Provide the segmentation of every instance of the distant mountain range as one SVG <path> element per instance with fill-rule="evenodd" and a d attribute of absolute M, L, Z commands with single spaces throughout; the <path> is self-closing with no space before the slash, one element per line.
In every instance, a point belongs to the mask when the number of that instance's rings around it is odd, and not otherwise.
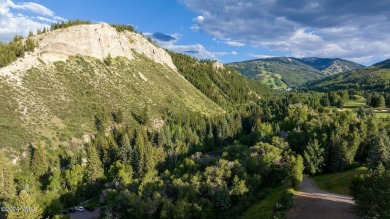
<path fill-rule="evenodd" d="M 361 65 L 350 61 L 337 58 L 303 58 L 281 57 L 274 57 L 272 58 L 268 58 L 252 60 L 248 61 L 231 63 L 226 65 L 234 68 L 247 77 L 258 80 L 272 88 L 280 88 L 295 87 L 311 81 L 315 81 L 323 78 L 327 76 L 365 67 Z"/>
<path fill-rule="evenodd" d="M 331 76 L 315 82 L 309 83 L 304 87 L 311 90 L 322 91 L 328 91 L 343 90 L 348 89 L 372 91 L 386 92 L 390 92 L 390 59 L 372 65 L 372 66 L 341 73 L 336 75 Z"/>

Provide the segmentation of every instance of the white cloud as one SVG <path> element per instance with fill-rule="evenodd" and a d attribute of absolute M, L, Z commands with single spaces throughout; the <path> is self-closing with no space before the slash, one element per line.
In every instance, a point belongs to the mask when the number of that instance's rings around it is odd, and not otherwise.
<path fill-rule="evenodd" d="M 223 56 L 229 54 L 226 52 L 212 52 L 206 49 L 203 45 L 199 44 L 189 45 L 182 45 L 178 44 L 183 35 L 181 34 L 176 33 L 172 34 L 165 34 L 174 38 L 174 40 L 168 41 L 163 41 L 153 38 L 153 33 L 152 33 L 147 32 L 142 34 L 148 37 L 152 37 L 155 42 L 164 48 L 175 52 L 187 54 L 192 56 L 198 59 L 205 59 L 218 60 Z"/>
<path fill-rule="evenodd" d="M 192 20 L 198 23 L 202 23 L 203 22 L 205 18 L 203 16 L 199 16 L 197 17 Z"/>
<path fill-rule="evenodd" d="M 206 59 L 217 60 L 221 58 L 223 56 L 229 54 L 226 52 L 212 52 L 207 50 L 204 46 L 200 44 L 190 45 L 173 45 L 173 44 L 165 48 L 175 52 L 187 54 L 199 59 Z"/>
<path fill-rule="evenodd" d="M 11 8 L 14 9 L 25 10 L 30 11 L 34 13 L 46 16 L 53 16 L 54 14 L 54 12 L 47 8 L 43 6 L 36 3 L 30 2 L 24 2 L 20 4 L 16 4 L 14 3 L 10 0 L 6 0 L 6 4 Z"/>
<path fill-rule="evenodd" d="M 245 46 L 245 44 L 240 42 L 228 40 L 227 42 L 226 40 L 226 44 L 232 46 L 237 47 L 241 47 Z"/>
<path fill-rule="evenodd" d="M 266 55 L 262 54 L 256 54 L 250 53 L 249 56 L 253 58 L 259 59 L 268 58 L 272 58 L 277 56 Z"/>
<path fill-rule="evenodd" d="M 328 0 L 303 0 L 299 1 L 277 0 L 248 0 L 244 1 L 228 0 L 181 0 L 187 7 L 203 17 L 202 22 L 195 18 L 193 29 L 208 33 L 229 45 L 235 42 L 281 51 L 300 56 L 336 57 L 371 61 L 389 58 L 390 45 L 388 41 L 390 34 L 390 0 L 358 0 L 350 1 Z"/>
<path fill-rule="evenodd" d="M 195 31 L 199 31 L 200 29 L 200 24 L 202 24 L 203 23 L 205 18 L 202 16 L 197 16 L 197 17 L 193 19 L 194 23 L 195 24 L 190 27 L 190 28 Z"/>
<path fill-rule="evenodd" d="M 233 55 L 237 55 L 239 53 L 235 51 L 232 51 L 231 54 Z"/>
<path fill-rule="evenodd" d="M 0 41 L 7 41 L 11 39 L 16 35 L 22 35 L 26 36 L 29 31 L 35 31 L 44 27 L 49 27 L 49 24 L 53 22 L 63 21 L 64 19 L 58 16 L 55 16 L 55 13 L 49 9 L 43 6 L 36 3 L 30 2 L 24 2 L 17 4 L 10 0 L 2 0 L 0 3 Z M 31 16 L 26 14 L 34 14 L 37 16 Z M 21 10 L 24 13 L 20 13 Z"/>

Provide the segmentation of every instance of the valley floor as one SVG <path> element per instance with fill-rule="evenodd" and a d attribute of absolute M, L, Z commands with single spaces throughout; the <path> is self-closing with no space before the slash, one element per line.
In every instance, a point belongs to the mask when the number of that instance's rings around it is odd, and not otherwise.
<path fill-rule="evenodd" d="M 294 197 L 294 207 L 288 212 L 287 217 L 289 219 L 303 218 L 328 219 L 328 218 L 335 219 L 358 219 L 359 217 L 355 208 L 355 204 L 350 196 L 339 195 L 323 191 L 314 186 L 308 178 L 305 178 L 299 186 L 300 190 Z"/>

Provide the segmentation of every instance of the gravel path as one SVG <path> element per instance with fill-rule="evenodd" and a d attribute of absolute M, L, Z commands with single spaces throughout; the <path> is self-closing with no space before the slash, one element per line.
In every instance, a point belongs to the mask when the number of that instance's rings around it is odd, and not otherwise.
<path fill-rule="evenodd" d="M 97 208 L 92 212 L 87 211 L 72 213 L 70 215 L 70 219 L 98 219 L 99 217 L 99 212 L 100 212 L 99 208 Z"/>
<path fill-rule="evenodd" d="M 312 184 L 308 178 L 305 178 L 299 186 L 300 190 L 294 197 L 294 208 L 289 211 L 287 215 L 287 219 L 352 219 L 356 219 L 360 218 L 356 212 L 355 205 L 351 197 L 342 195 L 339 195 L 323 191 L 319 189 Z"/>

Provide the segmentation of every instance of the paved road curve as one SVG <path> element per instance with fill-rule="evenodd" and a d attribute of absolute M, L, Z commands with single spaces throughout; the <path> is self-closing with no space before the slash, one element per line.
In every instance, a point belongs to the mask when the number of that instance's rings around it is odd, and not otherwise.
<path fill-rule="evenodd" d="M 300 191 L 294 197 L 294 208 L 289 211 L 287 215 L 287 219 L 358 219 L 360 218 L 357 213 L 355 207 L 352 197 L 340 195 L 335 194 L 326 192 L 319 189 L 312 184 L 308 178 L 304 178 L 300 186 Z"/>

